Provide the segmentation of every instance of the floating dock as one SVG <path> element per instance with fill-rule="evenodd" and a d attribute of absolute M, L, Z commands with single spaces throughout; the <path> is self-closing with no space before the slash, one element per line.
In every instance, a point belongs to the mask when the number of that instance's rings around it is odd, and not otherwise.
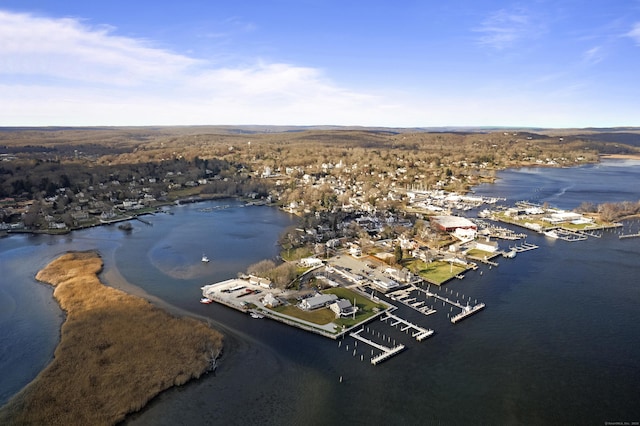
<path fill-rule="evenodd" d="M 349 335 L 354 338 L 373 347 L 382 351 L 379 355 L 371 358 L 371 364 L 376 365 L 381 362 L 395 355 L 405 349 L 404 345 L 400 344 L 392 348 L 387 347 L 360 336 L 360 333 L 364 330 L 362 329 L 358 330 L 358 331 L 350 333 Z"/>

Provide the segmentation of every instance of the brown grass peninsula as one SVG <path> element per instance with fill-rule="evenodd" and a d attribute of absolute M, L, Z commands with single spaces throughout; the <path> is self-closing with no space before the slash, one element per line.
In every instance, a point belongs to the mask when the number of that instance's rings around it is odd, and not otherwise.
<path fill-rule="evenodd" d="M 37 274 L 36 279 L 55 286 L 54 295 L 67 316 L 61 330 L 61 339 L 52 362 L 34 380 L 0 410 L 0 424 L 61 425 L 111 425 L 123 420 L 127 414 L 141 409 L 148 401 L 159 393 L 175 385 L 181 385 L 193 378 L 198 378 L 208 370 L 222 348 L 222 335 L 196 319 L 174 317 L 143 299 L 103 285 L 98 277 L 104 263 L 96 252 L 74 252 L 62 255 Z"/>

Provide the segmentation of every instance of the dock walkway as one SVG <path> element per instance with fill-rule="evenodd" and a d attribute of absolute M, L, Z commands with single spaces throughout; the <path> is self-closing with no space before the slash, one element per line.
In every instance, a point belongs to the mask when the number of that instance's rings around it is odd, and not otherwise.
<path fill-rule="evenodd" d="M 385 322 L 391 318 L 390 326 L 394 327 L 399 324 L 402 325 L 400 329 L 402 332 L 414 330 L 412 333 L 412 337 L 414 337 L 417 341 L 421 341 L 430 336 L 434 334 L 434 330 L 430 329 L 426 329 L 409 322 L 387 311 L 384 316 L 381 316 L 381 321 Z"/>
<path fill-rule="evenodd" d="M 539 248 L 539 246 L 529 243 L 525 242 L 521 244 L 509 248 L 518 253 L 525 252 L 531 250 L 533 250 Z"/>
<path fill-rule="evenodd" d="M 432 292 L 428 289 L 419 288 L 418 286 L 413 288 L 424 293 L 428 296 L 440 300 L 444 303 L 447 303 L 460 309 L 462 311 L 451 318 L 451 322 L 455 323 L 481 310 L 485 307 L 485 303 L 477 303 L 477 299 L 475 305 L 470 305 L 469 302 L 465 305 L 463 305 L 457 301 L 454 301 L 448 298 Z"/>
<path fill-rule="evenodd" d="M 375 365 L 383 361 L 404 350 L 405 346 L 400 344 L 392 348 L 379 344 L 359 335 L 365 329 L 361 327 L 361 329 L 355 332 L 351 332 L 349 335 L 354 338 L 375 348 L 382 351 L 379 355 L 371 358 L 371 364 Z"/>

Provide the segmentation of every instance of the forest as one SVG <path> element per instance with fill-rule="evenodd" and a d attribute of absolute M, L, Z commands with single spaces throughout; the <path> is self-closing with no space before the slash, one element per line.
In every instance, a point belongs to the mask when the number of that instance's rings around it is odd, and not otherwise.
<path fill-rule="evenodd" d="M 26 227 L 44 227 L 43 217 L 72 229 L 88 216 L 102 214 L 129 205 L 150 207 L 188 197 L 236 196 L 262 200 L 298 209 L 303 213 L 332 210 L 357 198 L 378 208 L 402 209 L 402 196 L 389 196 L 389 190 L 436 189 L 464 192 L 474 185 L 493 180 L 498 170 L 521 166 L 564 167 L 597 162 L 602 154 L 637 155 L 640 150 L 640 129 L 515 130 L 511 129 L 469 129 L 442 131 L 418 129 L 312 128 L 196 126 L 192 127 L 68 128 L 0 128 L 0 222 L 12 223 L 24 220 Z"/>

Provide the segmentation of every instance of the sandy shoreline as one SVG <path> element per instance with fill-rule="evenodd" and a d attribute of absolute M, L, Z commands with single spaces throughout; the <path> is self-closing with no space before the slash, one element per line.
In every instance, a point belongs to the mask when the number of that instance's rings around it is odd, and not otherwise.
<path fill-rule="evenodd" d="M 600 157 L 602 159 L 621 159 L 636 160 L 640 160 L 640 154 L 601 154 Z"/>

